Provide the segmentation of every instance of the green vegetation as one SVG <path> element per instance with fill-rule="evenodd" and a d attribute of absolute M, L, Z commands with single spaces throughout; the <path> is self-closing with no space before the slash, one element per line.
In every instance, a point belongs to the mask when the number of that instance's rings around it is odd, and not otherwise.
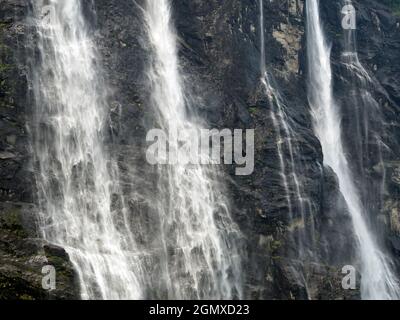
<path fill-rule="evenodd" d="M 400 15 L 400 0 L 381 0 L 382 3 L 388 6 L 393 9 L 395 15 Z"/>
<path fill-rule="evenodd" d="M 18 208 L 8 208 L 10 209 L 3 210 L 1 214 L 0 223 L 0 229 L 8 230 L 9 231 L 15 234 L 16 236 L 21 237 L 26 237 L 27 235 L 22 225 L 20 209 Z"/>
<path fill-rule="evenodd" d="M 10 71 L 11 66 L 7 64 L 4 64 L 0 62 L 0 74 L 8 71 L 9 69 Z"/>
<path fill-rule="evenodd" d="M 36 290 L 30 287 L 28 283 L 20 278 L 9 274 L 5 275 L 0 273 L 0 300 L 35 300 L 33 295 L 36 295 Z"/>
<path fill-rule="evenodd" d="M 9 76 L 12 71 L 13 66 L 8 63 L 8 57 L 10 53 L 9 49 L 3 42 L 3 36 L 2 34 L 6 24 L 0 23 L 0 107 L 7 107 L 8 105 L 7 101 L 7 97 L 10 93 L 9 82 Z"/>
<path fill-rule="evenodd" d="M 277 253 L 282 246 L 282 243 L 280 241 L 276 240 L 275 240 L 270 244 L 271 250 L 273 253 Z"/>
<path fill-rule="evenodd" d="M 250 113 L 253 114 L 257 113 L 257 109 L 258 111 L 257 107 L 251 107 L 249 110 Z"/>
<path fill-rule="evenodd" d="M 3 22 L 0 22 L 0 31 L 1 31 L 8 26 L 7 25 L 7 24 Z"/>

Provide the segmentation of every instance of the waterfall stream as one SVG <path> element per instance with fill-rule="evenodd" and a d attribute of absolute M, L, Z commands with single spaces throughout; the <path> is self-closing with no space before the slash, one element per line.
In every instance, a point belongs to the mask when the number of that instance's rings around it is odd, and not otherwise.
<path fill-rule="evenodd" d="M 241 260 L 237 244 L 241 235 L 230 215 L 229 202 L 223 193 L 222 174 L 212 166 L 161 165 L 157 167 L 158 175 L 157 190 L 152 200 L 160 222 L 160 233 L 154 243 L 141 243 L 139 251 L 134 233 L 140 233 L 141 224 L 132 225 L 130 214 L 140 214 L 129 209 L 125 203 L 118 166 L 104 143 L 108 112 L 106 103 L 108 90 L 103 80 L 95 45 L 83 13 L 81 0 L 33 1 L 33 16 L 39 40 L 37 44 L 39 55 L 32 67 L 32 84 L 36 107 L 31 130 L 40 214 L 40 230 L 44 239 L 66 249 L 78 275 L 82 299 L 139 299 L 151 296 L 174 299 L 225 299 L 242 298 Z M 170 3 L 166 0 L 148 0 L 143 10 L 147 34 L 152 50 L 148 74 L 151 90 L 151 100 L 157 125 L 167 133 L 200 132 L 202 120 L 190 112 L 194 107 L 185 91 L 178 59 L 178 49 L 176 35 L 172 22 Z M 168 140 L 170 150 L 179 150 L 178 141 Z M 157 276 L 144 273 L 150 266 Z M 160 262 L 158 268 L 147 264 Z M 189 158 L 190 154 L 179 154 Z M 159 292 L 151 293 L 157 287 Z"/>
<path fill-rule="evenodd" d="M 115 163 L 103 146 L 103 132 L 107 115 L 105 103 L 107 88 L 101 79 L 96 50 L 83 14 L 80 0 L 55 0 L 47 1 L 33 0 L 32 4 L 33 10 L 33 19 L 36 23 L 39 56 L 33 65 L 32 82 L 35 99 L 35 117 L 31 128 L 33 139 L 34 162 L 36 175 L 40 216 L 40 228 L 43 238 L 52 243 L 63 247 L 68 253 L 79 278 L 82 299 L 141 299 L 141 289 L 138 277 L 140 273 L 134 254 L 135 245 L 131 240 L 129 228 L 126 223 L 125 210 L 115 210 L 115 202 L 122 201 L 118 184 L 118 171 Z"/>
<path fill-rule="evenodd" d="M 384 157 L 388 155 L 391 151 L 386 142 L 387 138 L 386 125 L 381 107 L 374 97 L 376 90 L 384 90 L 378 81 L 373 78 L 364 67 L 359 60 L 357 48 L 357 28 L 350 28 L 343 30 L 344 37 L 341 58 L 341 74 L 347 81 L 340 90 L 344 91 L 345 100 L 340 103 L 344 112 L 348 111 L 351 114 L 348 127 L 352 131 L 345 134 L 351 134 L 354 138 L 347 141 L 346 149 L 353 159 L 352 167 L 355 177 L 359 184 L 361 201 L 368 212 L 373 226 L 384 208 L 384 195 L 386 191 L 386 170 L 384 162 Z M 350 10 L 350 14 L 356 14 L 355 9 L 351 0 L 342 0 L 343 8 Z M 373 171 L 374 178 L 371 176 Z M 380 168 L 375 171 L 374 168 Z"/>
<path fill-rule="evenodd" d="M 394 299 L 399 298 L 399 290 L 396 278 L 391 269 L 390 262 L 377 246 L 376 241 L 366 221 L 366 211 L 360 199 L 359 191 L 354 182 L 354 178 L 347 159 L 343 145 L 342 137 L 341 116 L 333 98 L 332 83 L 332 74 L 330 58 L 330 49 L 324 36 L 319 14 L 319 0 L 307 0 L 306 4 L 307 22 L 307 40 L 309 75 L 309 100 L 314 121 L 315 132 L 322 145 L 325 165 L 332 167 L 338 177 L 340 189 L 346 201 L 352 218 L 354 230 L 358 240 L 360 263 L 360 271 L 362 278 L 361 289 L 362 299 Z"/>
<path fill-rule="evenodd" d="M 261 57 L 260 67 L 261 71 L 261 82 L 271 106 L 271 117 L 273 125 L 276 131 L 276 142 L 281 172 L 280 173 L 288 204 L 289 215 L 290 223 L 297 224 L 305 227 L 294 230 L 293 235 L 298 246 L 298 256 L 304 258 L 308 255 L 312 256 L 313 252 L 305 252 L 303 246 L 308 237 L 313 241 L 314 231 L 313 204 L 305 194 L 303 187 L 300 182 L 299 175 L 301 171 L 301 161 L 295 157 L 300 153 L 296 144 L 296 133 L 292 126 L 291 120 L 286 113 L 286 106 L 280 92 L 274 82 L 272 76 L 267 67 L 266 62 L 264 8 L 264 0 L 259 0 L 260 20 L 260 35 Z M 311 230 L 307 230 L 307 225 L 311 226 Z"/>
<path fill-rule="evenodd" d="M 122 184 L 135 185 L 133 174 L 121 173 L 117 155 L 107 143 L 109 119 L 108 100 L 110 91 L 104 78 L 99 56 L 87 17 L 91 2 L 79 0 L 30 0 L 35 30 L 35 53 L 31 58 L 31 90 L 35 104 L 30 128 L 34 170 L 36 181 L 39 231 L 45 241 L 65 249 L 71 260 L 79 282 L 81 298 L 110 300 L 155 298 L 168 299 L 243 299 L 243 237 L 231 214 L 224 173 L 215 165 L 191 164 L 193 154 L 181 152 L 181 138 L 201 136 L 201 130 L 208 125 L 196 112 L 198 100 L 192 97 L 180 59 L 178 35 L 174 25 L 171 0 L 143 0 L 138 8 L 143 12 L 144 32 L 148 41 L 143 47 L 148 50 L 146 76 L 148 81 L 150 117 L 155 127 L 166 133 L 168 150 L 179 163 L 163 164 L 163 159 L 150 169 L 144 164 L 145 179 L 154 180 L 142 186 L 143 213 L 130 192 L 134 192 Z M 382 197 L 385 181 L 369 185 L 368 169 L 376 164 L 368 157 L 371 152 L 379 152 L 382 168 L 384 143 L 377 118 L 372 125 L 366 111 L 374 112 L 380 108 L 368 89 L 375 83 L 358 59 L 354 31 L 346 33 L 342 64 L 351 76 L 351 102 L 363 112 L 356 116 L 357 144 L 351 152 L 351 143 L 341 138 L 348 134 L 341 124 L 342 113 L 333 96 L 330 48 L 325 38 L 319 13 L 319 0 L 306 0 L 309 99 L 315 132 L 322 145 L 325 165 L 331 167 L 337 175 L 340 189 L 346 201 L 358 243 L 362 299 L 400 299 L 399 283 L 392 269 L 391 261 L 381 248 L 370 218 L 380 209 L 380 205 L 369 205 L 367 201 L 384 202 L 368 195 L 378 188 Z M 269 103 L 270 118 L 276 138 L 279 185 L 284 191 L 278 200 L 289 212 L 288 230 L 296 243 L 294 259 L 314 262 L 314 207 L 301 180 L 305 175 L 296 134 L 296 122 L 289 117 L 287 99 L 266 62 L 266 51 L 263 0 L 259 0 L 260 9 L 261 81 L 263 91 Z M 199 158 L 213 164 L 212 156 L 201 149 Z M 148 237 L 140 237 L 144 232 L 155 233 Z M 124 167 L 135 167 L 131 162 Z"/>
<path fill-rule="evenodd" d="M 159 179 L 157 191 L 156 205 L 159 213 L 165 253 L 164 277 L 168 290 L 168 299 L 229 299 L 242 297 L 240 266 L 240 259 L 236 244 L 240 236 L 237 227 L 230 218 L 229 203 L 221 191 L 222 186 L 218 181 L 221 177 L 214 167 L 198 165 L 187 166 L 180 163 L 189 162 L 189 154 L 179 153 L 180 161 L 175 165 L 159 165 L 158 170 Z M 147 34 L 152 48 L 151 57 L 152 61 L 148 71 L 151 87 L 152 103 L 155 113 L 156 123 L 164 132 L 178 134 L 186 132 L 199 132 L 201 120 L 191 112 L 194 106 L 186 91 L 179 63 L 177 37 L 171 15 L 171 6 L 169 0 L 147 0 L 143 10 L 147 29 Z M 168 142 L 170 152 L 175 152 L 179 149 L 178 142 L 170 138 Z M 204 153 L 202 157 L 209 157 Z"/>

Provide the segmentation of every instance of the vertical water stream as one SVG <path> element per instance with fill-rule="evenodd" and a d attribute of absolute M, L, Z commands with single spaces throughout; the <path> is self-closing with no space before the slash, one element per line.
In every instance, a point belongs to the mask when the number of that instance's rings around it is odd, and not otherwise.
<path fill-rule="evenodd" d="M 81 0 L 53 0 L 49 1 L 35 0 L 32 4 L 38 39 L 37 46 L 39 56 L 32 69 L 32 83 L 35 99 L 35 118 L 32 125 L 33 148 L 40 214 L 40 229 L 44 238 L 48 241 L 66 249 L 78 275 L 82 299 L 141 299 L 141 290 L 138 278 L 139 272 L 133 253 L 135 246 L 131 240 L 129 227 L 125 224 L 124 211 L 114 211 L 113 200 L 119 194 L 117 166 L 104 149 L 103 136 L 107 113 L 105 102 L 107 89 L 101 79 L 96 49 L 82 11 Z"/>
<path fill-rule="evenodd" d="M 230 216 L 228 201 L 221 191 L 221 185 L 218 181 L 219 175 L 214 166 L 191 165 L 187 166 L 181 163 L 190 162 L 190 153 L 179 153 L 180 161 L 174 165 L 160 165 L 158 169 L 159 176 L 156 203 L 160 218 L 165 255 L 164 277 L 167 284 L 169 298 L 182 299 L 229 299 L 242 297 L 240 258 L 236 247 L 239 231 Z M 191 111 L 192 105 L 186 94 L 178 56 L 178 41 L 171 14 L 171 5 L 169 0 L 146 0 L 144 14 L 148 36 L 152 49 L 151 55 L 152 61 L 148 71 L 151 86 L 152 100 L 156 121 L 159 127 L 170 136 L 185 133 L 199 133 L 201 120 L 196 118 Z M 175 152 L 180 148 L 176 139 L 168 139 L 169 152 Z M 202 157 L 210 157 L 204 153 Z"/>
<path fill-rule="evenodd" d="M 360 199 L 359 191 L 354 183 L 354 178 L 344 151 L 342 137 L 341 116 L 335 103 L 332 90 L 332 74 L 330 56 L 330 49 L 323 34 L 319 13 L 319 0 L 307 0 L 306 6 L 307 20 L 307 41 L 309 76 L 309 100 L 314 120 L 314 126 L 315 132 L 321 142 L 323 150 L 325 165 L 330 166 L 338 176 L 340 188 L 348 206 L 352 219 L 355 233 L 359 243 L 360 272 L 362 277 L 361 290 L 363 299 L 394 299 L 399 298 L 399 291 L 396 277 L 392 272 L 390 264 L 387 258 L 376 245 L 376 240 L 366 222 L 365 210 Z"/>

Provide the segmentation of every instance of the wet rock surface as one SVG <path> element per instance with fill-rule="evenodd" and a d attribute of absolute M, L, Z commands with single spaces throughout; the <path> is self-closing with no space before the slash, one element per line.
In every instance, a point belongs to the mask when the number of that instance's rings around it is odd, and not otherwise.
<path fill-rule="evenodd" d="M 267 67 L 285 102 L 285 110 L 295 133 L 292 141 L 296 148 L 295 160 L 299 167 L 298 178 L 311 208 L 301 217 L 299 205 L 294 205 L 292 218 L 288 214 L 289 210 L 281 175 L 277 145 L 277 131 L 271 118 L 272 105 L 260 83 L 260 40 L 259 7 L 257 1 L 173 0 L 172 4 L 179 38 L 181 63 L 187 89 L 193 95 L 196 108 L 212 128 L 255 129 L 255 170 L 251 176 L 236 177 L 234 167 L 225 167 L 227 192 L 231 201 L 232 215 L 246 238 L 244 260 L 246 298 L 255 299 L 359 299 L 359 291 L 342 290 L 342 266 L 356 264 L 357 257 L 351 221 L 334 172 L 324 167 L 321 146 L 313 133 L 307 97 L 307 79 L 304 0 L 264 2 Z M 27 82 L 28 58 L 24 55 L 26 39 L 34 39 L 27 17 L 29 8 L 24 0 L 0 0 L 0 270 L 0 299 L 65 299 L 77 297 L 78 286 L 66 252 L 38 240 L 35 216 L 35 194 L 28 131 L 32 104 Z M 148 46 L 140 9 L 129 0 L 94 0 L 95 16 L 88 14 L 104 69 L 104 75 L 111 88 L 109 96 L 110 124 L 107 148 L 118 156 L 124 180 L 134 167 L 139 189 L 151 190 L 151 176 L 144 157 L 146 129 L 151 127 L 152 117 L 145 69 L 149 61 Z M 384 123 L 382 142 L 389 147 L 380 159 L 376 153 L 371 155 L 363 179 L 372 187 L 366 193 L 375 192 L 384 175 L 386 181 L 380 208 L 371 211 L 371 219 L 381 235 L 382 245 L 400 261 L 400 178 L 399 117 L 400 89 L 398 53 L 400 49 L 399 19 L 376 0 L 355 1 L 359 20 L 359 60 L 379 85 L 371 93 L 378 104 Z M 322 16 L 332 48 L 335 77 L 335 95 L 343 110 L 343 121 L 349 156 L 357 163 L 357 155 L 353 150 L 359 136 L 352 134 L 355 118 L 350 107 L 346 106 L 346 76 L 340 68 L 340 56 L 343 48 L 340 10 L 342 1 L 321 1 Z M 41 289 L 42 267 L 48 264 L 55 265 L 58 278 L 56 291 L 49 293 Z M 152 220 L 149 205 L 140 199 L 132 199 L 132 211 L 142 210 L 150 226 Z M 299 202 L 294 191 L 294 204 Z M 291 158 L 285 149 L 285 159 Z"/>
<path fill-rule="evenodd" d="M 30 146 L 28 130 L 28 121 L 32 105 L 28 101 L 29 93 L 26 73 L 28 64 L 23 57 L 25 39 L 28 28 L 27 17 L 28 8 L 27 1 L 22 0 L 8 1 L 1 0 L 0 5 L 0 177 L 0 299 L 15 300 L 60 299 L 73 299 L 78 297 L 78 288 L 73 269 L 68 257 L 63 249 L 54 247 L 39 239 L 36 228 L 37 216 L 34 202 L 35 188 L 31 166 Z M 56 289 L 51 291 L 43 289 L 42 282 L 43 278 L 46 274 L 42 272 L 44 266 L 53 266 L 56 271 Z M 63 255 L 57 254 L 61 250 Z"/>

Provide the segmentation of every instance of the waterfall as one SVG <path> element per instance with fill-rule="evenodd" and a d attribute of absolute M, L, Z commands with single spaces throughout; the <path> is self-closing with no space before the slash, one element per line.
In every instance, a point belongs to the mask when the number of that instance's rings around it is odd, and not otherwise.
<path fill-rule="evenodd" d="M 348 129 L 352 130 L 346 134 L 350 134 L 354 137 L 347 141 L 346 149 L 351 155 L 353 160 L 352 167 L 355 177 L 359 182 L 361 199 L 365 208 L 368 210 L 370 217 L 378 217 L 384 205 L 384 197 L 386 185 L 386 171 L 384 161 L 384 156 L 391 152 L 390 148 L 384 142 L 388 135 L 385 131 L 386 125 L 382 111 L 380 106 L 371 93 L 377 90 L 384 90 L 378 81 L 371 77 L 359 60 L 357 49 L 357 35 L 356 28 L 343 29 L 343 35 L 344 35 L 340 69 L 342 77 L 346 81 L 341 89 L 345 98 L 341 103 L 344 112 L 350 112 Z M 355 9 L 351 0 L 342 0 L 343 7 L 342 14 L 350 14 L 356 23 L 356 14 Z M 380 179 L 375 178 L 378 174 Z M 374 170 L 374 168 L 379 168 L 379 170 Z"/>
<path fill-rule="evenodd" d="M 295 157 L 300 154 L 296 141 L 296 133 L 293 128 L 292 121 L 287 115 L 284 100 L 273 80 L 272 76 L 267 68 L 266 63 L 264 12 L 264 0 L 259 0 L 260 19 L 260 35 L 261 57 L 260 67 L 261 71 L 261 82 L 264 88 L 266 95 L 271 106 L 271 117 L 273 125 L 276 131 L 276 142 L 281 173 L 280 174 L 285 192 L 286 200 L 288 204 L 290 222 L 301 226 L 298 230 L 293 230 L 298 246 L 298 256 L 304 258 L 306 255 L 313 256 L 313 252 L 304 252 L 304 245 L 307 238 L 314 242 L 314 219 L 313 215 L 314 209 L 312 202 L 305 194 L 299 178 L 301 160 Z M 311 229 L 306 232 L 308 223 Z"/>
<path fill-rule="evenodd" d="M 222 186 L 218 181 L 221 177 L 219 172 L 212 166 L 193 165 L 189 167 L 182 164 L 189 159 L 190 154 L 179 154 L 183 159 L 176 165 L 161 165 L 157 167 L 159 179 L 155 200 L 161 223 L 161 230 L 165 253 L 163 278 L 167 285 L 169 299 L 229 299 L 242 297 L 239 251 L 236 245 L 240 234 L 230 215 L 228 202 L 222 192 Z M 147 0 L 143 9 L 148 35 L 152 51 L 148 74 L 151 90 L 151 100 L 155 113 L 155 122 L 165 132 L 177 134 L 184 132 L 199 132 L 201 120 L 194 115 L 194 106 L 185 87 L 178 57 L 177 35 L 173 25 L 170 2 L 166 0 Z M 171 138 L 168 142 L 170 152 L 178 150 L 178 142 Z M 209 157 L 203 153 L 203 157 Z"/>
<path fill-rule="evenodd" d="M 341 118 L 333 97 L 332 82 L 332 73 L 330 59 L 330 49 L 324 37 L 319 14 L 319 0 L 307 0 L 306 4 L 307 20 L 307 37 L 309 80 L 309 100 L 314 121 L 314 130 L 322 145 L 325 165 L 329 166 L 334 170 L 338 177 L 340 189 L 345 199 L 351 215 L 355 234 L 358 240 L 360 262 L 361 284 L 362 299 L 396 299 L 400 297 L 397 281 L 391 269 L 390 262 L 378 247 L 367 223 L 365 209 L 362 204 L 344 149 L 342 138 Z"/>
<path fill-rule="evenodd" d="M 80 0 L 32 0 L 33 17 L 37 31 L 37 49 L 39 55 L 32 67 L 32 86 L 35 99 L 34 121 L 31 128 L 40 215 L 40 230 L 44 239 L 65 249 L 68 253 L 78 276 L 82 299 L 141 299 L 140 269 L 134 257 L 135 245 L 131 239 L 125 209 L 117 203 L 124 203 L 118 185 L 118 170 L 115 162 L 105 150 L 103 133 L 107 116 L 106 105 L 107 89 L 101 78 L 101 71 L 98 66 L 98 58 L 89 27 L 85 21 Z"/>

